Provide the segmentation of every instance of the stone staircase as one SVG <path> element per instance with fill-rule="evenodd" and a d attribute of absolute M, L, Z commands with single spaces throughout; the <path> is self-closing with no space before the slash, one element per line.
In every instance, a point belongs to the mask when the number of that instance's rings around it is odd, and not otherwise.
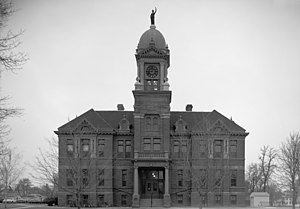
<path fill-rule="evenodd" d="M 152 198 L 152 207 L 162 207 L 163 205 L 163 199 L 158 199 Z M 151 199 L 140 199 L 140 207 L 151 207 Z"/>

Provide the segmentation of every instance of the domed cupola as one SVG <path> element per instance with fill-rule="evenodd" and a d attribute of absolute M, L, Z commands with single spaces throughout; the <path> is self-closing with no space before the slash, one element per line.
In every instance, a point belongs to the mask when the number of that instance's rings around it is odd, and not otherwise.
<path fill-rule="evenodd" d="M 143 50 L 149 47 L 153 46 L 158 49 L 162 50 L 166 50 L 168 47 L 166 43 L 165 39 L 161 32 L 157 30 L 155 26 L 151 25 L 149 30 L 148 30 L 145 32 L 144 32 L 139 41 L 138 45 L 137 50 Z"/>
<path fill-rule="evenodd" d="M 169 50 L 164 37 L 160 31 L 156 29 L 154 17 L 156 11 L 152 10 L 150 17 L 151 21 L 150 29 L 149 29 L 143 33 L 140 39 L 137 47 L 135 56 L 136 58 L 138 71 L 135 85 L 135 90 L 154 91 L 169 91 L 168 74 L 168 69 L 170 65 L 170 57 Z"/>

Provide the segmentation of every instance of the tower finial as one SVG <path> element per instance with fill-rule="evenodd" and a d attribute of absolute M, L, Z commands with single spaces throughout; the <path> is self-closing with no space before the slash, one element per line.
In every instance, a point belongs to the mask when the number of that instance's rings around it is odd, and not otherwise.
<path fill-rule="evenodd" d="M 152 12 L 150 16 L 151 24 L 151 25 L 155 25 L 155 15 L 157 11 L 157 10 L 156 6 L 154 11 L 153 9 Z"/>

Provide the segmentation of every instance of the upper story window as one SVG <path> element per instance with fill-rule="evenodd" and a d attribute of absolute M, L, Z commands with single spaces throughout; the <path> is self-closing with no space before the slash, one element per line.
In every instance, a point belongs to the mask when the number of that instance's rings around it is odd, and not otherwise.
<path fill-rule="evenodd" d="M 151 139 L 149 138 L 145 138 L 144 141 L 144 151 L 150 151 L 151 149 Z"/>
<path fill-rule="evenodd" d="M 174 153 L 178 153 L 179 151 L 179 141 L 175 140 L 177 141 L 174 141 Z"/>
<path fill-rule="evenodd" d="M 90 140 L 88 139 L 82 139 L 82 151 L 85 152 L 89 152 L 90 144 Z"/>
<path fill-rule="evenodd" d="M 98 169 L 98 186 L 104 186 L 104 169 Z"/>
<path fill-rule="evenodd" d="M 215 173 L 215 187 L 221 187 L 222 185 L 222 178 L 223 180 L 222 171 L 219 169 L 217 169 Z"/>
<path fill-rule="evenodd" d="M 73 140 L 71 139 L 67 139 L 67 141 L 66 148 L 68 153 L 70 154 L 74 152 L 74 147 Z"/>
<path fill-rule="evenodd" d="M 199 181 L 200 179 L 199 183 L 200 183 L 199 187 L 204 189 L 207 188 L 208 183 L 207 180 L 208 182 L 207 174 L 207 170 L 205 169 L 200 169 L 200 174 L 199 179 L 200 177 Z"/>
<path fill-rule="evenodd" d="M 124 169 L 122 171 L 122 186 L 126 186 L 127 184 L 127 171 L 128 170 Z"/>
<path fill-rule="evenodd" d="M 73 186 L 73 184 L 74 174 L 72 169 L 66 169 L 66 185 L 69 186 Z"/>
<path fill-rule="evenodd" d="M 99 157 L 103 157 L 104 155 L 105 143 L 105 139 L 98 139 L 98 155 Z"/>
<path fill-rule="evenodd" d="M 230 146 L 229 144 L 230 148 L 229 146 L 230 150 L 230 157 L 234 157 L 233 158 L 237 157 L 237 140 L 230 140 Z"/>
<path fill-rule="evenodd" d="M 157 116 L 146 116 L 145 119 L 145 130 L 148 131 L 159 131 L 159 117 Z"/>
<path fill-rule="evenodd" d="M 153 151 L 160 151 L 161 149 L 161 139 L 159 138 L 154 138 L 153 141 Z"/>
<path fill-rule="evenodd" d="M 131 156 L 132 148 L 132 144 L 131 140 L 127 140 L 121 139 L 123 140 L 118 140 L 118 153 L 123 153 L 123 154 L 120 154 L 119 157 L 124 157 L 124 154 L 125 152 L 125 158 L 130 158 Z"/>
<path fill-rule="evenodd" d="M 144 138 L 143 143 L 143 150 L 146 151 L 152 151 L 156 152 L 161 151 L 161 139 L 159 138 Z"/>
<path fill-rule="evenodd" d="M 176 171 L 178 172 L 178 186 L 181 187 L 183 186 L 183 170 L 179 169 L 181 170 Z"/>
<path fill-rule="evenodd" d="M 199 152 L 200 150 L 200 154 L 202 157 L 206 156 L 207 150 L 207 141 L 203 140 L 200 140 L 199 144 L 200 142 L 200 147 L 199 150 L 200 148 Z"/>
<path fill-rule="evenodd" d="M 124 152 L 124 140 L 118 140 L 118 152 L 120 153 Z"/>
<path fill-rule="evenodd" d="M 88 179 L 89 175 L 88 169 L 82 169 L 82 185 L 84 186 L 88 186 L 89 182 L 89 177 Z"/>
<path fill-rule="evenodd" d="M 87 155 L 90 151 L 90 139 L 81 139 L 81 149 L 83 156 L 87 156 Z"/>
<path fill-rule="evenodd" d="M 222 157 L 223 149 L 223 140 L 215 140 L 214 143 L 214 157 L 220 158 Z"/>
<path fill-rule="evenodd" d="M 233 187 L 237 186 L 237 170 L 231 170 L 231 180 L 230 185 Z"/>
<path fill-rule="evenodd" d="M 173 145 L 173 152 L 176 153 L 187 153 L 188 151 L 188 144 L 187 139 L 182 139 L 180 140 L 174 140 Z"/>

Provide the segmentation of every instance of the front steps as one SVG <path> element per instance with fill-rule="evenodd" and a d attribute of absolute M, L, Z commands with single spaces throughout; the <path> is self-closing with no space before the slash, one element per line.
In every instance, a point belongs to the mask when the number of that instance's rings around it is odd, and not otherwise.
<path fill-rule="evenodd" d="M 152 198 L 152 206 L 151 203 L 151 199 L 142 199 L 141 197 L 140 202 L 140 207 L 163 207 L 163 199 L 158 199 Z"/>

